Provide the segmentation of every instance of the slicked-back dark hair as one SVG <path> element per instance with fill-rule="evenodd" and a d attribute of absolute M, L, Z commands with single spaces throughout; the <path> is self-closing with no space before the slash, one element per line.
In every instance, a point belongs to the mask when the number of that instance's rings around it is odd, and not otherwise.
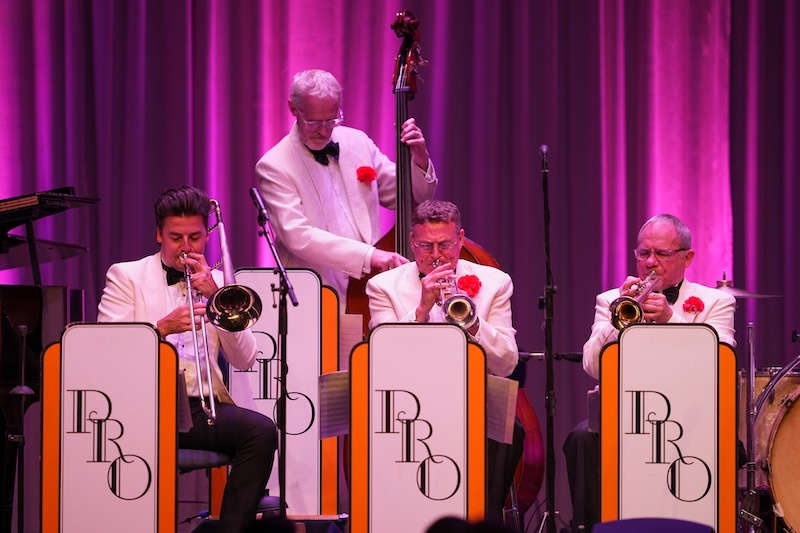
<path fill-rule="evenodd" d="M 159 229 L 163 229 L 164 221 L 167 216 L 193 216 L 198 215 L 202 217 L 204 226 L 208 227 L 208 221 L 211 205 L 208 196 L 203 192 L 191 186 L 187 185 L 179 188 L 172 188 L 164 190 L 154 203 L 154 209 L 156 224 Z"/>
<path fill-rule="evenodd" d="M 412 231 L 414 226 L 430 222 L 455 223 L 457 231 L 462 228 L 461 221 L 461 214 L 459 208 L 451 202 L 438 200 L 427 200 L 417 206 L 412 215 Z"/>

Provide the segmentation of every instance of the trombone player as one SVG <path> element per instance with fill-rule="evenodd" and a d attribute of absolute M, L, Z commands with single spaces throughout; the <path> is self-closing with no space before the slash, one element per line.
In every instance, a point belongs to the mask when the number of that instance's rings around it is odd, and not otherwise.
<path fill-rule="evenodd" d="M 241 532 L 255 519 L 256 507 L 263 494 L 271 469 L 277 444 L 277 431 L 273 421 L 261 414 L 235 406 L 224 385 L 217 361 L 220 346 L 228 363 L 238 369 L 249 369 L 256 357 L 256 340 L 249 330 L 233 332 L 214 327 L 207 327 L 208 347 L 198 346 L 203 369 L 210 365 L 213 396 L 217 403 L 213 420 L 205 404 L 211 402 L 205 369 L 198 377 L 195 358 L 195 342 L 203 344 L 203 336 L 192 335 L 192 319 L 197 330 L 200 321 L 207 321 L 205 305 L 190 305 L 188 298 L 208 298 L 223 285 L 222 273 L 209 267 L 203 254 L 209 237 L 208 220 L 212 205 L 206 194 L 190 185 L 176 189 L 166 189 L 154 203 L 158 252 L 138 260 L 113 264 L 107 272 L 106 283 L 98 309 L 98 322 L 148 322 L 157 328 L 161 337 L 175 346 L 179 356 L 179 366 L 185 377 L 192 419 L 190 428 L 179 428 L 178 445 L 183 448 L 211 450 L 232 456 L 231 469 L 224 493 L 220 518 L 222 531 Z M 195 295 L 187 294 L 187 276 Z"/>

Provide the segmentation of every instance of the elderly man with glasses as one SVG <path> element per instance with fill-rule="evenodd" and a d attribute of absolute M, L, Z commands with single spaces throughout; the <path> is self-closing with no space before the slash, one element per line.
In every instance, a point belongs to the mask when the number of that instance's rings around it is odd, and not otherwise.
<path fill-rule="evenodd" d="M 605 345 L 618 339 L 619 330 L 611 323 L 610 304 L 620 296 L 635 296 L 645 279 L 652 273 L 657 281 L 657 290 L 649 293 L 641 303 L 644 321 L 652 323 L 705 323 L 711 325 L 718 333 L 720 341 L 735 347 L 734 330 L 735 299 L 727 293 L 686 280 L 685 272 L 694 258 L 690 231 L 676 216 L 660 213 L 644 223 L 639 232 L 635 254 L 637 276 L 629 276 L 618 289 L 613 289 L 598 295 L 596 299 L 595 317 L 590 336 L 583 348 L 583 365 L 586 373 L 598 379 L 600 353 Z M 573 509 L 572 531 L 589 531 L 600 518 L 599 437 L 596 428 L 591 432 L 585 419 L 568 434 L 563 447 L 565 455 Z"/>
<path fill-rule="evenodd" d="M 513 285 L 509 275 L 495 268 L 473 263 L 459 258 L 464 239 L 460 210 L 450 202 L 432 200 L 421 203 L 413 213 L 410 241 L 415 261 L 375 276 L 366 285 L 371 317 L 370 327 L 389 322 L 441 323 L 446 321 L 442 300 L 455 291 L 466 295 L 474 302 L 474 320 L 461 326 L 471 338 L 483 347 L 489 372 L 503 377 L 512 373 L 518 361 L 518 350 L 512 323 L 511 300 Z M 525 432 L 518 423 L 514 430 L 513 444 L 507 445 L 488 440 L 487 521 L 501 522 L 503 507 L 522 448 Z"/>
<path fill-rule="evenodd" d="M 507 376 L 514 370 L 518 360 L 518 352 L 512 320 L 510 300 L 513 292 L 512 280 L 507 274 L 495 268 L 477 264 L 458 258 L 465 238 L 459 208 L 450 202 L 432 200 L 421 203 L 413 213 L 410 241 L 415 261 L 373 277 L 366 286 L 371 316 L 370 328 L 388 322 L 446 322 L 442 304 L 442 294 L 453 290 L 453 286 L 471 298 L 475 306 L 474 322 L 463 326 L 469 335 L 485 349 L 489 371 L 496 375 Z"/>
<path fill-rule="evenodd" d="M 341 87 L 333 75 L 325 71 L 316 69 L 299 72 L 293 78 L 288 106 L 296 120 L 289 133 L 263 156 L 256 165 L 261 190 L 270 210 L 280 253 L 286 266 L 315 268 L 324 282 L 336 289 L 343 305 L 349 277 L 359 278 L 366 273 L 383 271 L 408 262 L 402 255 L 377 249 L 373 245 L 381 236 L 379 206 L 394 208 L 396 189 L 395 166 L 363 131 L 342 126 Z M 408 145 L 411 156 L 412 189 L 415 201 L 420 202 L 433 197 L 437 180 L 422 131 L 411 117 L 401 127 L 401 141 Z"/>
<path fill-rule="evenodd" d="M 659 282 L 658 292 L 651 292 L 641 304 L 645 321 L 653 323 L 706 323 L 715 328 L 721 341 L 735 347 L 734 330 L 735 299 L 727 293 L 686 280 L 685 272 L 694 258 L 690 231 L 676 216 L 661 213 L 649 219 L 641 228 L 638 235 L 638 243 L 634 253 L 638 277 L 629 276 L 618 289 L 609 290 L 597 296 L 594 321 L 591 334 L 583 349 L 583 365 L 586 372 L 594 378 L 598 378 L 599 368 L 599 355 L 604 345 L 615 340 L 619 332 L 611 323 L 610 304 L 620 296 L 633 296 L 636 289 L 652 271 Z"/>

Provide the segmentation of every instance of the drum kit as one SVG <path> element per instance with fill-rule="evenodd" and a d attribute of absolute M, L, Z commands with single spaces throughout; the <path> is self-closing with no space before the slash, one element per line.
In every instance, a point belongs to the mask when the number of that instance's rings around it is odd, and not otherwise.
<path fill-rule="evenodd" d="M 747 323 L 747 368 L 739 371 L 740 382 L 739 439 L 745 443 L 747 458 L 743 468 L 747 480 L 740 492 L 738 515 L 738 531 L 755 532 L 779 532 L 800 531 L 800 494 L 795 476 L 800 470 L 800 456 L 795 448 L 797 434 L 800 429 L 800 408 L 793 409 L 795 401 L 800 394 L 800 355 L 795 356 L 787 365 L 781 367 L 755 368 L 754 323 Z M 756 293 L 733 287 L 732 282 L 724 278 L 717 282 L 717 288 L 739 299 L 756 299 L 779 298 L 783 295 Z M 797 332 L 793 332 L 792 339 L 797 340 Z"/>

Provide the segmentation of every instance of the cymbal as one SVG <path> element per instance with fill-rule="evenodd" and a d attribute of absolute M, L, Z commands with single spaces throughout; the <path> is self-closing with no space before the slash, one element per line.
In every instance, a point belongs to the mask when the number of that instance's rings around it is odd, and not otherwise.
<path fill-rule="evenodd" d="M 723 279 L 717 281 L 716 288 L 733 296 L 739 299 L 754 299 L 777 298 L 782 298 L 784 295 L 776 294 L 768 294 L 756 293 L 743 289 L 736 288 L 732 286 L 732 280 L 727 280 L 723 274 Z"/>
<path fill-rule="evenodd" d="M 38 260 L 40 264 L 72 257 L 86 252 L 88 248 L 74 244 L 38 239 L 35 242 Z M 21 236 L 10 234 L 5 242 L 7 249 L 5 253 L 0 253 L 0 270 L 22 267 L 26 267 L 30 265 L 30 257 L 26 239 Z"/>

